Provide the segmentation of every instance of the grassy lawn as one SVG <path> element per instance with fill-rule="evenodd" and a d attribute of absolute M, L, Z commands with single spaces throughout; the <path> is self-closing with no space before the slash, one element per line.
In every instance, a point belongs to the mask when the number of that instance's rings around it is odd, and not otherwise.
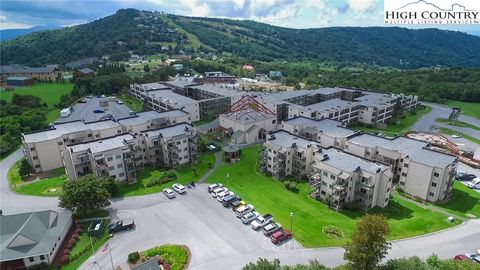
<path fill-rule="evenodd" d="M 215 158 L 213 153 L 204 153 L 199 157 L 199 162 L 196 166 L 198 173 L 196 177 L 192 166 L 187 166 L 180 168 L 174 170 L 177 176 L 176 180 L 163 184 L 150 187 L 146 187 L 146 183 L 151 179 L 160 176 L 161 173 L 168 170 L 167 168 L 163 168 L 147 167 L 142 171 L 137 172 L 137 182 L 133 184 L 129 185 L 122 185 L 120 188 L 120 196 L 135 196 L 148 194 L 161 192 L 165 187 L 170 187 L 175 182 L 185 184 L 196 181 L 202 176 L 209 170 L 209 163 L 213 164 L 215 162 Z"/>
<path fill-rule="evenodd" d="M 479 144 L 480 144 L 480 139 L 478 139 L 476 138 L 463 133 L 457 132 L 457 131 L 446 128 L 440 128 L 441 133 L 448 135 L 452 135 L 457 134 L 462 135 L 462 137 L 474 143 Z"/>
<path fill-rule="evenodd" d="M 467 214 L 472 214 L 480 218 L 480 193 L 473 190 L 469 188 L 465 185 L 457 181 L 454 184 L 454 188 L 452 198 L 447 203 L 443 204 L 437 204 L 436 206 L 444 209 L 460 216 L 467 216 Z"/>
<path fill-rule="evenodd" d="M 44 101 L 45 101 L 50 108 L 55 104 L 59 102 L 61 96 L 67 94 L 71 92 L 73 88 L 73 83 L 63 83 L 65 84 L 59 83 L 60 84 L 54 83 L 39 83 L 27 88 L 18 88 L 13 91 L 0 91 L 0 98 L 5 100 L 10 101 L 14 93 L 26 95 L 29 94 L 40 97 Z"/>
<path fill-rule="evenodd" d="M 142 111 L 143 106 L 140 100 L 137 99 L 127 94 L 122 94 L 120 98 L 124 103 L 127 106 L 133 111 L 135 112 L 139 112 Z"/>
<path fill-rule="evenodd" d="M 454 126 L 469 128 L 477 130 L 480 130 L 480 127 L 474 125 L 461 121 L 455 120 L 457 121 L 450 121 L 449 119 L 441 118 L 437 118 L 436 121 L 442 123 L 443 123 Z"/>
<path fill-rule="evenodd" d="M 472 116 L 478 118 L 480 118 L 480 110 L 478 109 L 479 103 L 472 102 L 454 101 L 447 101 L 446 104 L 447 105 L 450 107 L 456 107 L 461 108 L 462 112 L 466 115 Z"/>
<path fill-rule="evenodd" d="M 388 136 L 393 136 L 397 134 L 403 134 L 409 131 L 410 129 L 415 123 L 419 119 L 424 115 L 428 113 L 433 109 L 427 106 L 426 108 L 419 109 L 414 112 L 416 113 L 408 112 L 404 119 L 398 119 L 397 123 L 393 123 L 388 125 L 387 129 L 378 129 L 373 127 L 369 127 L 357 125 L 351 127 L 366 132 L 372 133 L 381 132 Z"/>
<path fill-rule="evenodd" d="M 67 178 L 65 174 L 64 168 L 60 168 L 49 172 L 41 177 L 49 177 L 40 179 L 32 182 L 26 181 L 20 176 L 18 172 L 20 163 L 23 159 L 14 164 L 15 165 L 7 172 L 8 179 L 13 191 L 17 193 L 26 195 L 47 196 L 58 196 L 61 190 L 63 183 Z"/>
<path fill-rule="evenodd" d="M 241 162 L 234 164 L 223 164 L 206 180 L 211 183 L 218 182 L 226 183 L 226 174 L 229 173 L 229 182 L 227 186 L 242 197 L 246 201 L 252 203 L 261 214 L 271 213 L 276 218 L 274 219 L 290 229 L 290 212 L 294 212 L 293 225 L 293 230 L 296 239 L 306 247 L 314 247 L 338 245 L 345 244 L 351 237 L 356 226 L 356 222 L 363 214 L 358 211 L 348 211 L 336 212 L 327 207 L 324 203 L 314 200 L 308 196 L 310 189 L 308 183 L 298 184 L 298 193 L 287 191 L 282 182 L 276 181 L 270 177 L 257 173 L 254 168 L 256 167 L 258 146 L 242 150 Z M 375 209 L 370 211 L 388 216 L 391 231 L 390 239 L 397 239 L 419 235 L 450 227 L 456 225 L 445 222 L 446 216 L 419 207 L 398 197 L 396 197 L 390 201 L 389 206 L 383 209 Z M 330 225 L 336 226 L 342 230 L 345 237 L 341 239 L 335 239 L 322 232 L 322 228 Z"/>
<path fill-rule="evenodd" d="M 67 264 L 60 267 L 52 268 L 58 270 L 73 270 L 77 269 L 86 261 L 91 258 L 92 254 L 90 242 L 87 231 L 88 227 L 90 223 L 85 221 L 82 225 L 83 230 L 79 237 L 79 239 L 71 251 L 70 256 L 73 260 L 72 260 Z M 104 220 L 104 232 L 102 236 L 97 238 L 98 237 L 92 237 L 92 241 L 94 250 L 97 251 L 101 247 L 108 241 L 109 237 L 108 232 L 107 234 L 106 228 L 109 224 L 109 220 Z M 76 257 L 72 257 L 75 253 Z"/>

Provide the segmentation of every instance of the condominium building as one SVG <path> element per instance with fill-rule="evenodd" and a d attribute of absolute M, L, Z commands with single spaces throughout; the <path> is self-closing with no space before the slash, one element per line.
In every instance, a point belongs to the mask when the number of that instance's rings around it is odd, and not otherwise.
<path fill-rule="evenodd" d="M 345 151 L 367 159 L 377 161 L 388 164 L 392 166 L 393 177 L 394 183 L 398 183 L 401 188 L 407 193 L 427 201 L 434 202 L 448 201 L 452 194 L 454 178 L 458 164 L 457 158 L 453 156 L 432 150 L 427 143 L 409 138 L 403 137 L 397 137 L 389 139 L 368 134 L 363 134 L 350 138 L 344 148 Z"/>
<path fill-rule="evenodd" d="M 136 133 L 145 130 L 158 128 L 182 122 L 190 122 L 188 113 L 178 110 L 160 112 L 151 111 L 138 113 L 138 114 L 117 120 L 107 120 L 91 122 L 85 122 L 81 120 L 55 124 L 48 129 L 22 134 L 23 151 L 25 156 L 35 169 L 36 172 L 48 171 L 58 168 L 63 167 L 61 152 L 67 148 L 64 148 L 68 145 L 91 141 L 110 137 L 127 132 Z"/>
<path fill-rule="evenodd" d="M 118 181 L 132 183 L 136 181 L 136 171 L 134 159 L 134 155 L 135 151 L 139 151 L 137 136 L 130 134 L 124 134 L 106 138 L 89 142 L 70 145 L 62 152 L 63 162 L 70 180 L 75 180 L 87 174 L 93 174 L 98 177 L 113 177 Z"/>
<path fill-rule="evenodd" d="M 325 149 L 319 149 L 316 154 L 312 172 L 310 178 L 310 184 L 314 189 L 310 196 L 326 202 L 329 206 L 337 211 L 341 209 L 348 203 L 356 203 L 359 207 L 365 211 L 378 206 L 383 208 L 388 205 L 389 200 L 392 189 L 392 177 L 391 166 L 372 162 L 360 157 L 330 147 Z"/>
<path fill-rule="evenodd" d="M 343 149 L 348 139 L 358 133 L 357 131 L 344 127 L 341 122 L 335 120 L 324 118 L 326 119 L 316 120 L 301 116 L 283 121 L 282 125 L 282 129 L 301 137 L 310 140 L 318 141 L 323 148 L 333 146 L 333 147 Z"/>
<path fill-rule="evenodd" d="M 281 130 L 276 132 L 269 134 L 260 155 L 260 168 L 261 170 L 270 174 L 276 179 L 281 179 L 287 176 L 291 175 L 298 178 L 307 178 L 310 173 L 312 168 L 311 165 L 314 160 L 314 154 L 322 147 L 316 142 L 301 138 L 286 131 Z"/>
<path fill-rule="evenodd" d="M 197 138 L 195 128 L 191 125 L 187 123 L 181 123 L 168 127 L 145 131 L 142 132 L 139 139 L 143 148 L 144 161 L 154 166 L 163 166 L 175 168 L 187 164 L 196 164 L 198 160 L 198 155 Z"/>

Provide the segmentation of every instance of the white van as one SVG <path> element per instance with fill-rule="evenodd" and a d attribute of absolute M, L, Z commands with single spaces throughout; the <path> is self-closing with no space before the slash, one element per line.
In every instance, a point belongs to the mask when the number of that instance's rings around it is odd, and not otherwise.
<path fill-rule="evenodd" d="M 254 210 L 254 206 L 250 204 L 246 205 L 244 205 L 234 209 L 234 211 L 237 217 L 240 218 L 244 215 Z"/>
<path fill-rule="evenodd" d="M 470 188 L 473 189 L 480 189 L 480 178 L 476 178 L 474 179 L 466 185 Z"/>

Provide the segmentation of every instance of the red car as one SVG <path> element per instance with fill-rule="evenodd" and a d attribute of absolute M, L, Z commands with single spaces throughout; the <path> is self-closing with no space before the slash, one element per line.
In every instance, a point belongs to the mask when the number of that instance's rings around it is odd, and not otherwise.
<path fill-rule="evenodd" d="M 454 260 L 463 261 L 471 261 L 471 259 L 465 255 L 463 254 L 459 254 L 461 255 L 456 255 L 454 258 Z"/>
<path fill-rule="evenodd" d="M 282 229 L 274 233 L 270 236 L 271 240 L 272 243 L 276 244 L 280 244 L 280 243 L 289 239 L 292 238 L 293 234 L 290 231 Z"/>

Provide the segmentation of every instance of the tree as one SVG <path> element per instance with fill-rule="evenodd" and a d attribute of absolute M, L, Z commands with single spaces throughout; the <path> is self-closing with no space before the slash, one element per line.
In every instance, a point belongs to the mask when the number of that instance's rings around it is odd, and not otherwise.
<path fill-rule="evenodd" d="M 105 188 L 109 193 L 111 197 L 118 195 L 119 191 L 119 186 L 118 182 L 116 182 L 114 178 L 110 177 L 108 177 L 100 180 Z"/>
<path fill-rule="evenodd" d="M 35 171 L 34 169 L 29 162 L 25 159 L 23 159 L 20 165 L 19 170 L 19 175 L 23 177 L 34 173 Z"/>
<path fill-rule="evenodd" d="M 105 183 L 97 178 L 93 175 L 89 174 L 77 180 L 71 180 L 64 182 L 62 190 L 59 199 L 59 206 L 65 208 L 69 209 L 80 215 L 93 213 L 95 211 L 106 207 L 110 205 L 110 194 L 107 189 Z"/>
<path fill-rule="evenodd" d="M 145 65 L 143 69 L 145 73 L 146 72 L 150 72 L 150 67 L 147 65 Z"/>
<path fill-rule="evenodd" d="M 259 258 L 256 263 L 253 263 L 251 262 L 242 268 L 242 270 L 279 270 L 281 269 L 280 262 L 278 259 L 275 259 L 271 262 L 264 258 Z"/>
<path fill-rule="evenodd" d="M 385 217 L 378 215 L 374 215 L 366 214 L 357 224 L 357 228 L 353 236 L 351 241 L 346 244 L 345 249 L 344 259 L 350 262 L 354 269 L 367 270 L 376 269 L 380 261 L 387 255 L 390 245 L 386 239 L 389 233 L 388 223 Z"/>

